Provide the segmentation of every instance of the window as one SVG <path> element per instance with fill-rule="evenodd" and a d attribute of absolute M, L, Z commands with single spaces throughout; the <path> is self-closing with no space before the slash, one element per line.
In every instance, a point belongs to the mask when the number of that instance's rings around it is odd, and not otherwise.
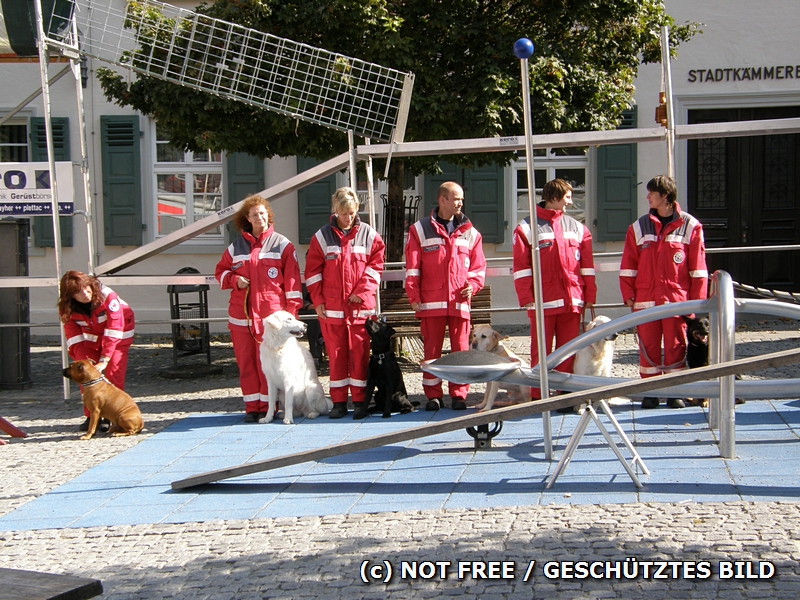
<path fill-rule="evenodd" d="M 154 179 L 156 202 L 157 236 L 164 236 L 218 211 L 222 208 L 222 154 L 209 151 L 197 153 L 185 151 L 170 144 L 165 134 L 159 126 L 155 123 L 155 154 Z M 222 239 L 223 233 L 222 227 L 218 226 L 197 237 L 203 239 Z"/>
<path fill-rule="evenodd" d="M 586 215 L 586 175 L 588 164 L 587 152 L 589 148 L 556 148 L 544 150 L 534 150 L 534 165 L 536 194 L 535 199 L 537 203 L 541 200 L 542 188 L 547 181 L 557 178 L 567 181 L 573 188 L 573 204 L 567 207 L 566 213 L 585 224 Z M 513 162 L 514 175 L 516 223 L 528 216 L 529 212 L 527 169 L 524 155 L 520 160 Z"/>
<path fill-rule="evenodd" d="M 29 162 L 27 136 L 27 126 L 24 124 L 8 124 L 0 126 L 0 162 Z"/>

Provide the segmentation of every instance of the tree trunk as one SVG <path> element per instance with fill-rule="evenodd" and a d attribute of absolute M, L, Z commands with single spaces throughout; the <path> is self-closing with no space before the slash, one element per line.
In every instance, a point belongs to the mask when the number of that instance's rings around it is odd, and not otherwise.
<path fill-rule="evenodd" d="M 388 196 L 386 206 L 386 224 L 385 228 L 386 262 L 398 262 L 403 260 L 405 227 L 411 223 L 406 224 L 406 213 L 404 203 L 404 161 L 400 159 L 393 159 L 390 166 L 388 180 Z M 388 282 L 387 287 L 402 287 L 402 282 Z"/>

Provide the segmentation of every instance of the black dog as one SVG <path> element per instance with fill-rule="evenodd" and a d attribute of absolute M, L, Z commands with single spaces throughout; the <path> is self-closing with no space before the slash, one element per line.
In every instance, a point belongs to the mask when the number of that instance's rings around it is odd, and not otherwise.
<path fill-rule="evenodd" d="M 368 413 L 381 411 L 384 418 L 389 418 L 392 412 L 409 413 L 415 409 L 409 400 L 400 367 L 392 350 L 391 339 L 396 332 L 389 324 L 375 320 L 367 320 L 365 324 L 366 329 L 371 339 L 371 355 L 368 370 L 365 403 L 354 412 L 354 419 L 360 419 L 366 417 Z M 374 395 L 374 407 L 369 409 Z"/>
<path fill-rule="evenodd" d="M 685 316 L 683 318 L 687 325 L 687 340 L 686 363 L 688 368 L 697 368 L 709 365 L 709 352 L 708 341 L 710 328 L 708 318 L 704 317 L 700 318 Z M 689 404 L 706 407 L 708 403 L 707 399 L 687 399 Z M 743 404 L 745 400 L 736 399 L 736 404 Z M 740 375 L 736 375 L 735 379 L 741 379 Z"/>

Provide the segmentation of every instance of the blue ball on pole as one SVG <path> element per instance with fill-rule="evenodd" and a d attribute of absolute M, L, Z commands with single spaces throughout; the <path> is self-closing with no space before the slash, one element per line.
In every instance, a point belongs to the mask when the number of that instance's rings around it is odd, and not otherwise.
<path fill-rule="evenodd" d="M 527 59 L 533 54 L 534 50 L 534 46 L 532 42 L 527 38 L 521 38 L 515 42 L 513 49 L 514 55 L 519 59 Z"/>

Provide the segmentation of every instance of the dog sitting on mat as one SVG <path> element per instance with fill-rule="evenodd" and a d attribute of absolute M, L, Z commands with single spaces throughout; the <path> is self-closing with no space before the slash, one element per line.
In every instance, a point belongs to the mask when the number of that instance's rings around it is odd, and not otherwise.
<path fill-rule="evenodd" d="M 372 412 L 382 412 L 383 418 L 389 418 L 394 411 L 404 414 L 414 411 L 414 405 L 409 401 L 401 370 L 393 351 L 391 339 L 396 332 L 392 326 L 384 322 L 372 319 L 368 319 L 365 323 L 365 327 L 371 339 L 371 355 L 368 367 L 368 374 L 365 401 L 354 413 L 354 420 L 362 419 Z M 374 396 L 374 406 L 369 408 Z"/>
<path fill-rule="evenodd" d="M 475 325 L 471 334 L 470 345 L 472 349 L 488 352 L 504 357 L 510 362 L 516 362 L 526 368 L 530 365 L 503 345 L 502 340 L 509 338 L 492 329 L 491 325 Z M 515 404 L 532 400 L 530 387 L 504 384 L 494 381 L 487 383 L 483 401 L 475 407 L 480 411 L 492 410 L 495 400 L 501 386 L 506 390 L 510 401 Z"/>
<path fill-rule="evenodd" d="M 580 350 L 576 353 L 573 365 L 573 374 L 578 375 L 606 377 L 611 377 L 614 357 L 614 342 L 618 336 L 616 333 L 605 337 Z M 587 324 L 585 330 L 589 331 L 612 320 L 608 317 L 600 314 Z M 574 408 L 577 413 L 582 414 L 586 407 L 586 403 Z M 619 403 L 622 399 L 613 398 L 608 400 L 613 403 Z"/>
<path fill-rule="evenodd" d="M 683 318 L 687 325 L 687 334 L 686 363 L 688 368 L 697 368 L 709 365 L 709 348 L 708 344 L 710 327 L 708 318 L 704 317 L 699 318 L 695 317 L 685 316 Z M 694 406 L 708 407 L 708 399 L 704 398 L 695 399 L 693 398 L 686 398 L 686 404 Z M 738 404 L 746 403 L 743 399 L 738 398 L 734 401 Z M 740 375 L 734 375 L 737 380 L 741 379 Z"/>
<path fill-rule="evenodd" d="M 328 414 L 334 405 L 325 395 L 317 374 L 313 359 L 308 350 L 299 344 L 298 339 L 305 333 L 307 326 L 285 311 L 278 311 L 264 319 L 264 333 L 260 348 L 261 365 L 267 380 L 269 408 L 267 414 L 259 423 L 268 423 L 273 420 L 280 391 L 284 397 L 284 424 L 292 424 L 295 415 L 312 419 L 322 414 Z"/>

